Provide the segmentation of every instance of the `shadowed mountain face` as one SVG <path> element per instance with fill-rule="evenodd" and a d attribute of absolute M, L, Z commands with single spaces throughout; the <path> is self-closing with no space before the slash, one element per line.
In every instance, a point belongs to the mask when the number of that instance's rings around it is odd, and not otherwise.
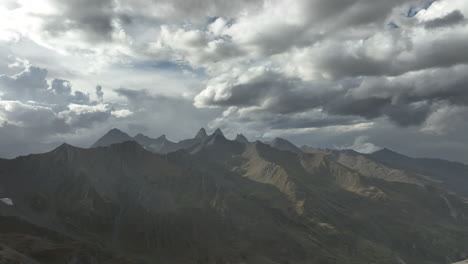
<path fill-rule="evenodd" d="M 10 204 L 0 201 L 0 263 L 63 263 L 253 263 L 257 264 L 310 263 L 374 263 L 389 264 L 414 263 L 429 264 L 450 263 L 468 258 L 468 203 L 434 176 L 413 170 L 408 162 L 398 167 L 391 163 L 396 161 L 380 154 L 365 155 L 350 151 L 316 151 L 312 153 L 274 148 L 279 144 L 249 143 L 244 140 L 228 140 L 219 132 L 208 135 L 201 130 L 194 139 L 178 142 L 178 150 L 164 155 L 149 151 L 149 146 L 167 141 L 165 137 L 153 139 L 138 134 L 133 140 L 108 146 L 83 149 L 64 144 L 50 153 L 21 157 L 11 160 L 0 160 L 0 198 L 9 198 Z"/>

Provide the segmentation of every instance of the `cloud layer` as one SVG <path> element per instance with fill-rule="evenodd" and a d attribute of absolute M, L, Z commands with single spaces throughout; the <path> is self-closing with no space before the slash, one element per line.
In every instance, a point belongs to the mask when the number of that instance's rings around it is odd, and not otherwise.
<path fill-rule="evenodd" d="M 428 141 L 425 146 L 415 146 L 414 154 L 451 157 L 466 153 L 457 160 L 468 161 L 468 141 L 461 136 L 465 128 L 468 100 L 468 43 L 468 3 L 463 0 L 404 0 L 386 1 L 364 0 L 307 0 L 286 1 L 274 0 L 228 1 L 102 0 L 96 1 L 10 0 L 0 5 L 0 58 L 7 62 L 0 66 L 1 116 L 5 128 L 9 126 L 28 128 L 44 126 L 44 138 L 56 135 L 77 140 L 77 130 L 86 137 L 115 125 L 133 132 L 163 133 L 174 134 L 176 138 L 189 137 L 198 126 L 221 127 L 234 136 L 239 130 L 252 138 L 290 135 L 299 144 L 317 144 L 316 136 L 326 141 L 333 139 L 326 147 L 362 144 L 405 148 L 394 138 L 395 131 L 403 131 L 407 138 L 419 137 L 431 141 L 435 138 L 444 143 L 444 148 Z M 38 124 L 33 123 L 35 114 L 48 121 Z M 466 148 L 454 151 L 455 142 Z M 372 143 L 355 141 L 366 137 Z"/>

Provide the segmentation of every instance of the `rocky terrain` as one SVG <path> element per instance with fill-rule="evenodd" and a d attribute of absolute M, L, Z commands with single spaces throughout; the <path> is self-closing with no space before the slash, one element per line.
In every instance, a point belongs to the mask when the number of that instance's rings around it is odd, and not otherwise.
<path fill-rule="evenodd" d="M 270 142 L 249 142 L 242 134 L 229 141 L 219 129 L 209 136 L 203 128 L 193 138 L 177 142 L 170 141 L 164 136 L 155 139 L 139 134 L 134 138 L 114 128 L 88 150 L 64 144 L 51 152 L 0 161 L 0 213 L 0 263 L 195 263 L 249 263 L 258 264 L 331 263 L 427 264 L 454 263 L 468 258 L 468 176 L 468 165 L 439 160 L 415 159 L 387 150 L 382 150 L 372 154 L 362 154 L 352 151 L 321 150 L 307 147 L 299 148 L 284 139 L 276 139 Z"/>

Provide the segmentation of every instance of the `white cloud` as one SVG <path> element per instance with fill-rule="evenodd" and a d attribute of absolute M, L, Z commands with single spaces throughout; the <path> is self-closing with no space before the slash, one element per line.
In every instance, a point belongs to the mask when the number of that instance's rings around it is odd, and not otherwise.
<path fill-rule="evenodd" d="M 361 153 L 372 153 L 381 149 L 383 148 L 377 146 L 372 143 L 368 142 L 368 137 L 364 136 L 359 136 L 354 139 L 354 140 L 353 144 L 337 147 L 335 148 L 340 149 L 351 149 Z"/>
<path fill-rule="evenodd" d="M 129 110 L 125 109 L 121 109 L 121 110 L 112 111 L 111 114 L 112 115 L 118 118 L 125 118 L 132 115 L 134 113 Z"/>
<path fill-rule="evenodd" d="M 13 199 L 7 198 L 1 198 L 0 201 L 4 203 L 9 206 L 13 206 L 14 204 L 12 200 Z"/>

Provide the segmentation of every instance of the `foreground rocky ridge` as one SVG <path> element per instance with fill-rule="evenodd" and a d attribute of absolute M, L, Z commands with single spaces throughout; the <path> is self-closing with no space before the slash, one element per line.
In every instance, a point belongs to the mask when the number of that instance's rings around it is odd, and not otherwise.
<path fill-rule="evenodd" d="M 300 150 L 281 139 L 266 143 L 246 141 L 243 135 L 232 141 L 225 138 L 221 131 L 208 135 L 202 129 L 194 138 L 176 143 L 176 150 L 162 155 L 147 146 L 159 146 L 154 139 L 139 136 L 121 143 L 102 140 L 104 146 L 84 150 L 65 144 L 49 153 L 21 157 L 11 160 L 0 160 L 0 194 L 13 200 L 13 205 L 0 204 L 1 221 L 5 223 L 0 230 L 0 258 L 29 263 L 295 263 L 450 263 L 468 258 L 468 205 L 464 198 L 464 189 L 455 189 L 455 180 L 467 182 L 462 167 L 455 168 L 447 181 L 442 172 L 429 173 L 411 168 L 410 161 L 399 167 L 391 163 L 403 164 L 381 153 L 366 155 L 348 151 Z M 166 146 L 166 137 L 155 140 Z M 36 241 L 25 248 L 25 241 Z"/>

